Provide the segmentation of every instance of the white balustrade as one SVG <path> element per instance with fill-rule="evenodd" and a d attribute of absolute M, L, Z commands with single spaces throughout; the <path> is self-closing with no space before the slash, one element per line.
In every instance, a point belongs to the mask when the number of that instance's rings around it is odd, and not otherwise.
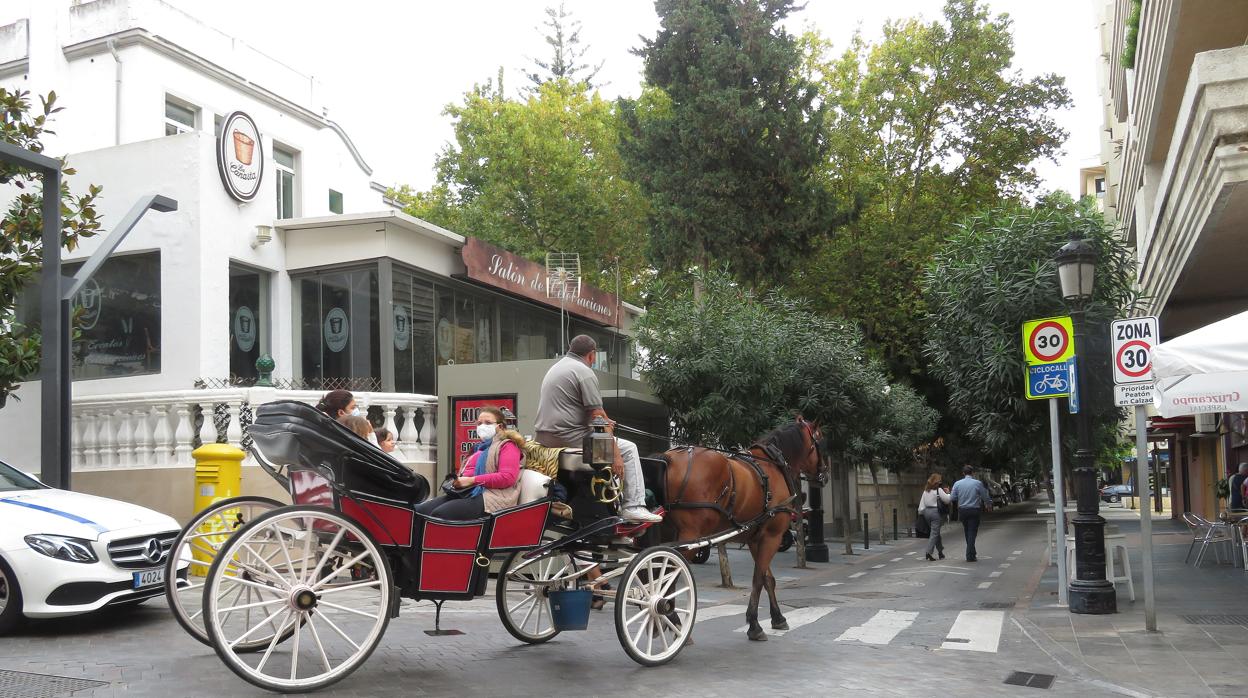
<path fill-rule="evenodd" d="M 169 405 L 158 403 L 152 406 L 152 410 L 155 420 L 151 457 L 151 464 L 155 466 L 164 466 L 174 464 L 171 459 L 172 453 L 171 434 L 169 426 Z"/>
<path fill-rule="evenodd" d="M 187 402 L 173 404 L 175 415 L 174 445 L 172 464 L 183 464 L 191 462 L 191 455 L 193 448 L 193 437 L 194 433 L 191 407 Z"/>
<path fill-rule="evenodd" d="M 276 400 L 294 400 L 314 405 L 323 394 L 319 391 L 286 391 L 267 389 L 227 389 L 150 392 L 76 397 L 73 404 L 72 455 L 75 468 L 80 470 L 155 467 L 184 467 L 193 465 L 191 454 L 197 432 L 193 422 L 197 406 L 205 418 L 197 433 L 202 443 L 215 443 L 218 437 L 214 406 L 227 404 L 228 420 L 224 432 L 227 441 L 237 447 L 245 436 L 241 419 L 245 405 L 253 415 L 261 403 Z M 400 393 L 355 393 L 362 413 L 370 406 L 380 407 L 382 414 L 382 426 L 397 434 L 409 465 L 436 461 L 437 400 L 435 396 Z M 423 421 L 418 427 L 415 413 L 419 410 Z"/>
<path fill-rule="evenodd" d="M 112 409 L 102 409 L 98 414 L 98 423 L 97 427 L 98 459 L 96 465 L 102 466 L 119 463 L 115 447 L 114 431 L 112 425 Z"/>

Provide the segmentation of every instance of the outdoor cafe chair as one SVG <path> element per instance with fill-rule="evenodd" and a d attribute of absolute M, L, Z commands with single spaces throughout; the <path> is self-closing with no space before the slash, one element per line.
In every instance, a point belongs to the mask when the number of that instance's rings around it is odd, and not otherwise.
<path fill-rule="evenodd" d="M 1210 545 L 1214 545 L 1214 555 L 1220 565 L 1221 557 L 1217 544 L 1224 543 L 1231 544 L 1232 538 L 1229 525 L 1222 522 L 1212 522 L 1192 512 L 1187 512 L 1182 515 L 1184 521 L 1192 531 L 1193 539 L 1185 559 L 1186 564 L 1196 544 L 1201 543 L 1195 562 L 1195 566 L 1199 566 L 1206 550 Z"/>

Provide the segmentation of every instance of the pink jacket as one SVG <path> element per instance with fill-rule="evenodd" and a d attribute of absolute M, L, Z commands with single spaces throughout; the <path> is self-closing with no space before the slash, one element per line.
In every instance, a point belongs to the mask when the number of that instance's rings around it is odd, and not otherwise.
<path fill-rule="evenodd" d="M 476 476 L 475 483 L 491 489 L 500 489 L 512 486 L 518 478 L 522 452 L 514 442 L 508 440 L 503 442 L 499 456 L 498 470 L 493 473 L 475 475 L 477 463 L 487 452 L 479 452 L 470 457 L 461 475 L 465 477 Z"/>

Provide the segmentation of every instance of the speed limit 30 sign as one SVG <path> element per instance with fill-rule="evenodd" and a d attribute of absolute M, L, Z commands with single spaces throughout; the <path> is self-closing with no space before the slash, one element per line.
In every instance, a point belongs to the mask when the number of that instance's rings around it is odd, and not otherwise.
<path fill-rule="evenodd" d="M 1028 321 L 1023 324 L 1022 331 L 1025 357 L 1028 365 L 1039 365 L 1065 362 L 1074 355 L 1073 326 L 1070 316 L 1062 316 Z"/>
<path fill-rule="evenodd" d="M 1111 326 L 1112 350 L 1115 385 L 1121 385 L 1152 382 L 1151 367 L 1153 349 L 1159 340 L 1158 318 L 1149 316 L 1112 321 Z"/>

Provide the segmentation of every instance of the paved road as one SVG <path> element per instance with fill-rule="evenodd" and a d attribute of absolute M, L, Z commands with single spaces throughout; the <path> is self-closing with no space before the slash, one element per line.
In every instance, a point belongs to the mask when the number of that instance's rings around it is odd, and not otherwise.
<path fill-rule="evenodd" d="M 859 691 L 869 695 L 1032 695 L 1037 689 L 1002 684 L 1013 670 L 1057 676 L 1049 695 L 1121 695 L 1124 691 L 1055 660 L 1033 636 L 1021 612 L 1030 605 L 1043 568 L 1044 527 L 1031 504 L 989 516 L 981 529 L 978 563 L 964 562 L 961 526 L 946 526 L 948 560 L 924 562 L 920 541 L 904 540 L 803 570 L 794 569 L 793 553 L 778 556 L 774 570 L 791 629 L 762 643 L 749 642 L 744 635 L 744 590 L 722 590 L 714 562 L 698 567 L 700 606 L 694 644 L 667 666 L 646 670 L 630 661 L 617 641 L 610 611 L 593 614 L 589 631 L 563 634 L 545 645 L 525 647 L 499 625 L 492 598 L 447 605 L 442 626 L 464 630 L 463 636 L 428 637 L 423 631 L 433 627 L 432 605 L 408 603 L 368 662 L 350 677 L 317 696 L 499 695 L 526 696 L 661 694 L 700 696 L 776 695 L 791 696 Z M 47 674 L 109 682 L 73 696 L 253 696 L 265 694 L 231 675 L 210 650 L 184 634 L 157 600 L 134 611 L 32 624 L 20 634 L 0 640 L 0 669 Z M 731 552 L 733 571 L 738 585 L 750 577 L 747 553 Z"/>

